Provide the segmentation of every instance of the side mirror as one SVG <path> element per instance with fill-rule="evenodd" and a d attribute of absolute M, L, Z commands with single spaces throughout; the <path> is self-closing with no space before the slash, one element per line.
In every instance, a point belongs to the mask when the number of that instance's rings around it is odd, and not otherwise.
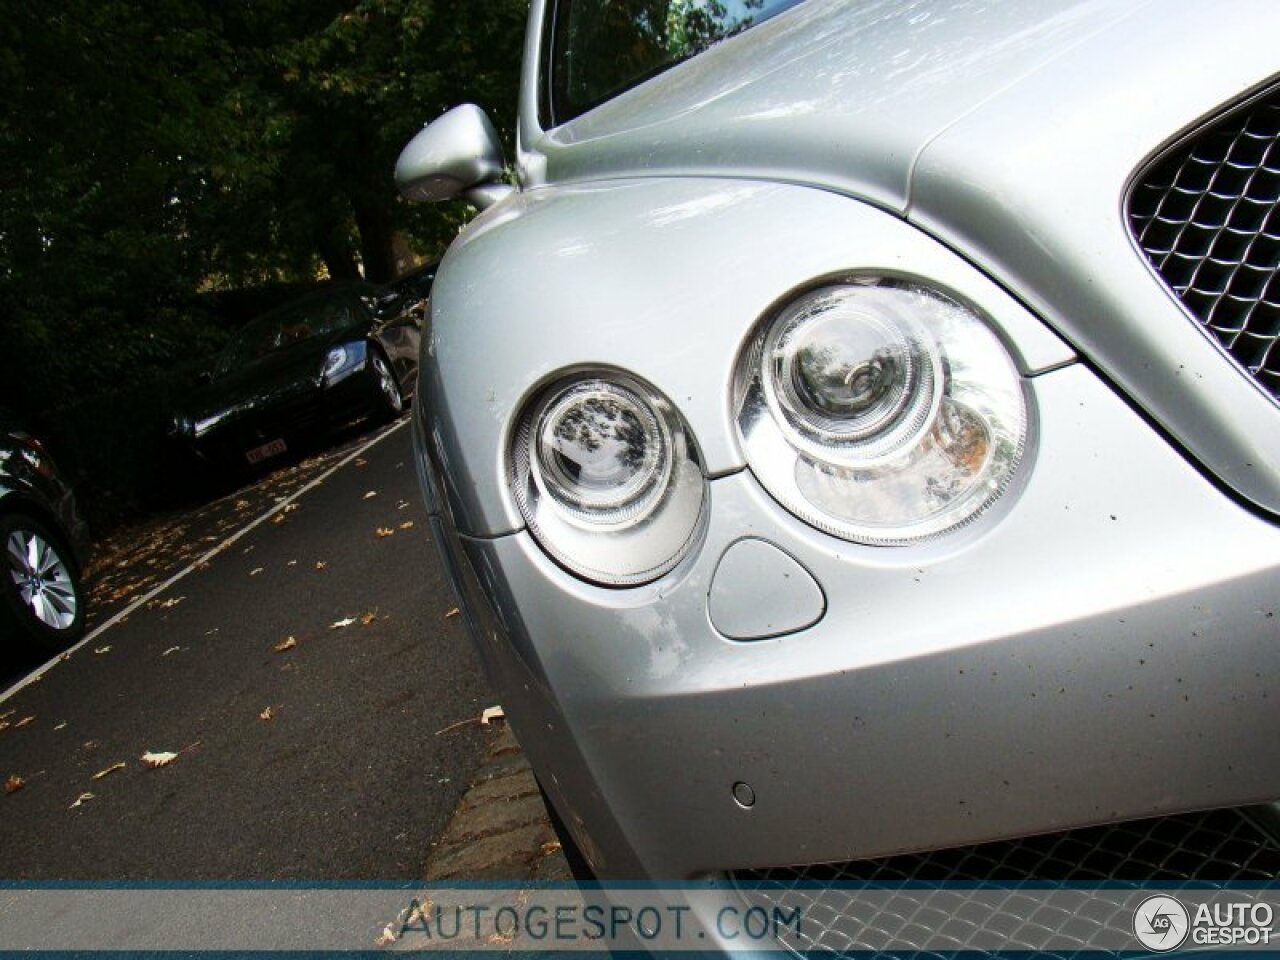
<path fill-rule="evenodd" d="M 450 199 L 462 195 L 482 210 L 515 189 L 498 182 L 504 170 L 503 151 L 495 128 L 483 110 L 474 104 L 464 104 L 447 112 L 421 130 L 402 151 L 396 164 L 395 177 L 398 188 L 406 199 L 417 201 L 437 201 Z"/>

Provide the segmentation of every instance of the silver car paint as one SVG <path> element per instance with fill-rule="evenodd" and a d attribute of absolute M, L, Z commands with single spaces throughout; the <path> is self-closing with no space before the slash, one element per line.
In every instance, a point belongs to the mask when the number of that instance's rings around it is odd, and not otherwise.
<path fill-rule="evenodd" d="M 1199 117 L 1274 73 L 1275 10 L 1269 4 L 995 3 L 847 4 L 811 0 L 555 132 L 537 128 L 534 55 L 527 58 L 518 158 L 525 191 L 482 216 L 448 255 L 435 288 L 434 330 L 423 372 L 431 450 L 447 476 L 437 537 L 472 594 L 475 635 L 518 734 L 583 849 L 605 876 L 681 877 L 729 868 L 874 856 L 1181 809 L 1262 801 L 1280 796 L 1280 746 L 1275 738 L 1280 531 L 1222 493 L 995 281 L 917 229 L 854 198 L 900 212 L 961 251 L 1055 325 L 1223 477 L 1249 488 L 1231 445 L 1244 442 L 1222 411 L 1276 433 L 1241 393 L 1252 390 L 1162 292 L 1124 238 L 1120 203 L 1134 165 Z M 975 527 L 930 545 L 879 550 L 832 540 L 785 514 L 743 469 L 728 412 L 731 365 L 750 328 L 778 298 L 822 275 L 860 269 L 900 270 L 941 282 L 984 311 L 1018 352 L 1039 425 L 1019 490 Z M 623 366 L 666 392 L 692 426 L 714 477 L 706 538 L 675 572 L 644 589 L 595 588 L 562 571 L 523 532 L 506 488 L 503 453 L 518 406 L 549 375 L 583 363 Z M 816 576 L 829 606 L 817 625 L 783 638 L 738 644 L 715 633 L 706 602 L 723 550 L 748 534 L 775 542 Z M 1254 500 L 1278 481 L 1275 457 L 1258 457 Z M 735 780 L 752 784 L 759 802 L 745 812 L 730 797 Z M 543 3 L 534 0 L 527 51 L 536 55 Z M 902 51 L 901 72 L 882 68 Z"/>
<path fill-rule="evenodd" d="M 487 642 L 507 712 L 535 766 L 606 875 L 675 878 L 737 867 L 850 859 L 972 842 L 1189 808 L 1258 802 L 1280 796 L 1280 761 L 1274 679 L 1280 672 L 1276 626 L 1280 531 L 1223 497 L 1086 368 L 1076 364 L 1034 380 L 1042 440 L 1024 489 L 993 522 L 930 545 L 888 551 L 833 541 L 789 516 L 744 472 L 712 482 L 711 525 L 697 554 L 651 592 L 613 591 L 584 584 L 551 563 L 527 534 L 466 542 L 466 550 L 503 614 Z M 776 640 L 732 643 L 707 622 L 707 595 L 723 550 L 745 535 L 763 537 L 797 558 L 825 588 L 829 609 L 817 626 Z M 737 780 L 751 784 L 759 801 L 749 812 L 736 807 L 730 790 Z"/>
<path fill-rule="evenodd" d="M 900 211 L 905 208 L 912 161 L 929 140 L 990 96 L 1097 31 L 1132 14 L 1141 4 L 1126 0 L 964 0 L 960 2 L 811 0 L 686 62 L 556 130 L 542 131 L 537 117 L 537 43 L 527 45 L 521 108 L 521 157 L 527 185 L 634 175 L 677 175 L 715 171 L 719 175 L 817 184 Z M 546 3 L 536 0 L 531 11 L 531 34 L 539 29 Z"/>
<path fill-rule="evenodd" d="M 736 357 L 752 326 L 781 297 L 822 277 L 857 271 L 925 276 L 986 313 L 1005 334 L 1024 373 L 1043 370 L 1072 360 L 1072 351 L 997 286 L 924 233 L 881 211 L 823 191 L 787 185 L 692 178 L 626 181 L 533 190 L 504 201 L 477 219 L 448 252 L 433 289 L 433 320 L 423 388 L 440 417 L 460 523 L 468 534 L 499 535 L 522 526 L 506 480 L 506 441 L 515 413 L 536 386 L 564 368 L 588 365 L 624 368 L 654 385 L 679 407 L 698 441 L 708 473 L 721 474 L 744 466 L 728 399 Z"/>
<path fill-rule="evenodd" d="M 991 99 L 932 143 L 920 158 L 912 184 L 911 218 L 998 277 L 1103 370 L 1224 482 L 1269 512 L 1280 514 L 1280 434 L 1275 401 L 1230 362 L 1166 289 L 1133 246 L 1124 218 L 1125 193 L 1130 177 L 1146 158 L 1194 121 L 1272 78 L 1278 67 L 1274 44 L 1248 42 L 1248 37 L 1280 36 L 1280 4 L 1238 0 L 1215 4 L 1166 4 L 1136 37 L 1131 29 L 1104 31 L 1088 45 L 1067 52 L 1031 78 Z"/>

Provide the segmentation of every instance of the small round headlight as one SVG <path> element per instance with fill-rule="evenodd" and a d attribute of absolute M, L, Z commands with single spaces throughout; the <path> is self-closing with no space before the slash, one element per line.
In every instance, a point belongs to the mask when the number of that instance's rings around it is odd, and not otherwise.
<path fill-rule="evenodd" d="M 765 488 L 800 519 L 841 538 L 871 544 L 902 544 L 934 537 L 969 523 L 1000 499 L 1020 464 L 1027 439 L 1028 413 L 1017 369 L 998 338 L 973 311 L 938 291 L 910 281 L 861 277 L 805 293 L 761 326 L 739 366 L 736 414 L 749 465 Z"/>
<path fill-rule="evenodd" d="M 572 514 L 592 524 L 611 525 L 641 516 L 654 505 L 664 489 L 672 464 L 670 429 L 641 397 L 625 387 L 599 380 L 579 383 L 558 394 L 540 416 L 532 466 L 543 486 Z"/>
<path fill-rule="evenodd" d="M 511 480 L 516 502 L 533 536 L 551 556 L 578 575 L 606 585 L 629 586 L 653 580 L 672 569 L 684 555 L 700 529 L 705 497 L 705 482 L 695 446 L 679 415 L 661 395 L 627 376 L 610 373 L 582 376 L 555 384 L 529 405 L 521 418 L 511 450 Z"/>

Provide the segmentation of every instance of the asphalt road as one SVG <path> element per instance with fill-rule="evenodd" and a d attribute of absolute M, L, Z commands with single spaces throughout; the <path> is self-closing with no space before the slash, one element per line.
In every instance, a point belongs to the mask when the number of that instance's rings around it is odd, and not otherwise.
<path fill-rule="evenodd" d="M 492 701 L 433 553 L 412 464 L 408 429 L 403 424 L 280 511 L 127 616 L 0 704 L 0 835 L 0 878 L 150 880 L 392 880 L 421 877 L 428 853 L 484 754 L 491 732 L 475 722 L 438 732 L 479 715 Z M 232 500 L 234 520 L 217 524 L 217 537 L 231 536 L 255 518 L 247 507 L 274 499 L 250 495 Z M 140 760 L 144 752 L 178 754 L 169 764 L 151 769 Z M 206 522 L 200 525 L 200 553 L 217 545 Z"/>

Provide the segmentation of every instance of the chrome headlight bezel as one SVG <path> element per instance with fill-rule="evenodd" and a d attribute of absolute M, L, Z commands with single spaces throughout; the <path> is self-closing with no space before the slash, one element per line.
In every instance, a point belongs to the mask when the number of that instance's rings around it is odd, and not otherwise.
<path fill-rule="evenodd" d="M 1019 474 L 1031 439 L 1031 402 L 1011 354 L 986 318 L 949 292 L 918 278 L 876 273 L 831 277 L 793 294 L 757 324 L 739 358 L 735 376 L 733 414 L 748 465 L 761 484 L 786 509 L 810 525 L 841 539 L 874 546 L 903 546 L 937 539 L 971 524 L 1004 497 Z M 863 377 L 860 387 L 841 390 L 841 380 L 812 358 L 815 329 L 826 326 L 824 361 L 877 347 L 859 364 L 849 364 L 850 377 Z M 812 390 L 794 385 L 802 379 L 831 394 L 813 403 Z M 890 381 L 875 385 L 877 375 Z"/>
<path fill-rule="evenodd" d="M 661 393 L 634 377 L 611 369 L 592 368 L 564 375 L 537 391 L 520 412 L 509 446 L 507 474 L 516 505 L 533 539 L 558 563 L 578 577 L 607 587 L 632 587 L 651 582 L 672 571 L 688 553 L 705 527 L 707 482 L 694 438 L 676 409 Z M 622 450 L 617 455 L 623 470 L 635 468 L 636 474 L 611 486 L 608 462 L 586 463 L 582 450 L 570 450 L 569 469 L 563 466 L 564 451 L 555 445 L 564 438 L 564 424 L 577 414 L 573 429 L 592 431 L 594 439 L 627 446 L 625 465 Z M 598 473 L 594 486 L 574 481 L 593 469 Z M 583 419 L 594 414 L 598 419 L 584 425 Z"/>

